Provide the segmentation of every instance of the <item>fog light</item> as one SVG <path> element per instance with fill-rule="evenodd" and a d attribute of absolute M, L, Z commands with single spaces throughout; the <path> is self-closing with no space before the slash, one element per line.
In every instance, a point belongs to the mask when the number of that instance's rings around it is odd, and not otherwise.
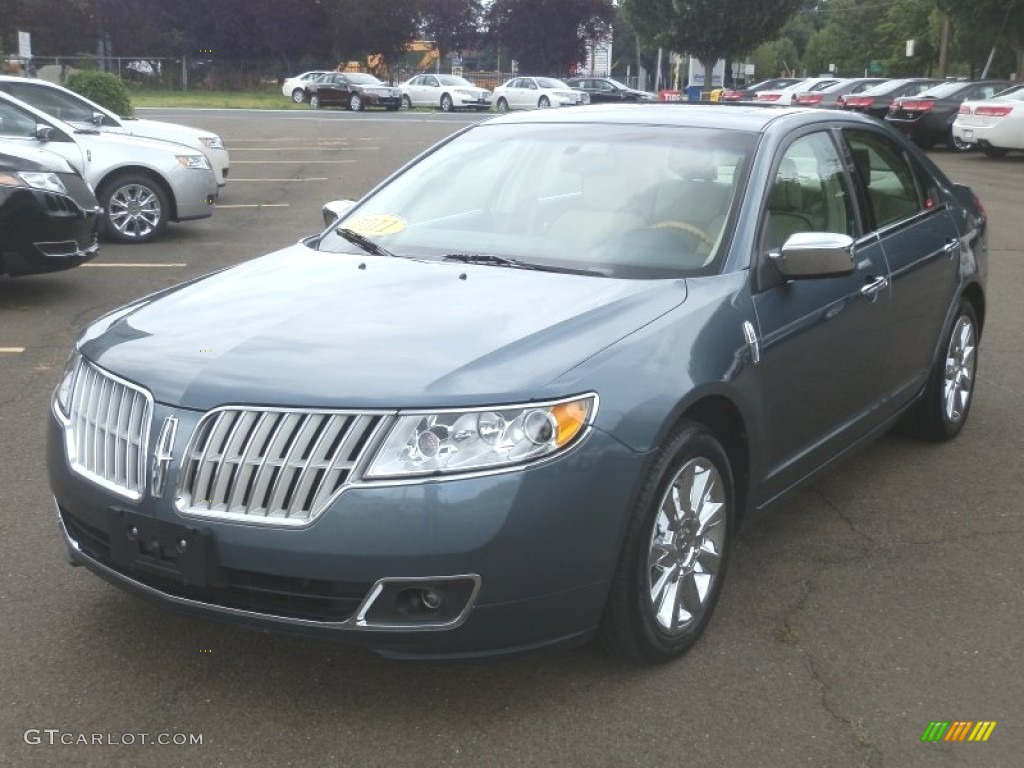
<path fill-rule="evenodd" d="M 406 628 L 437 629 L 455 627 L 464 620 L 475 599 L 479 584 L 479 577 L 474 575 L 444 577 L 380 579 L 357 613 L 357 625 L 368 629 L 379 628 L 389 629 Z"/>
<path fill-rule="evenodd" d="M 440 608 L 442 601 L 442 595 L 436 590 L 432 588 L 426 588 L 420 591 L 420 600 L 424 608 L 433 612 Z"/>

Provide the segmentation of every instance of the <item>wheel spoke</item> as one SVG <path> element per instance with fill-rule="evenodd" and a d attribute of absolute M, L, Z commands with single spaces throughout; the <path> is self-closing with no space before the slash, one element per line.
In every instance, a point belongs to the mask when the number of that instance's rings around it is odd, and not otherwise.
<path fill-rule="evenodd" d="M 650 569 L 665 567 L 665 560 L 671 556 L 674 550 L 661 541 L 655 541 L 652 545 L 651 550 L 649 554 L 648 567 Z"/>
<path fill-rule="evenodd" d="M 680 607 L 693 617 L 695 617 L 700 613 L 702 606 L 702 602 L 696 582 L 694 571 L 687 571 L 678 582 L 679 586 L 676 601 L 677 607 Z M 676 613 L 678 616 L 678 609 Z"/>
<path fill-rule="evenodd" d="M 720 554 L 712 550 L 701 548 L 699 548 L 696 562 L 700 567 L 702 572 L 711 575 L 716 575 L 719 571 L 721 563 L 721 558 Z"/>
<path fill-rule="evenodd" d="M 692 482 L 689 495 L 690 510 L 695 512 L 699 511 L 705 497 L 709 492 L 710 468 L 696 467 L 693 469 Z"/>
<path fill-rule="evenodd" d="M 674 589 L 677 582 L 674 577 L 678 571 L 678 566 L 674 565 L 661 571 L 658 579 L 651 589 L 651 599 L 657 613 L 660 614 L 665 603 L 669 592 L 674 593 Z"/>

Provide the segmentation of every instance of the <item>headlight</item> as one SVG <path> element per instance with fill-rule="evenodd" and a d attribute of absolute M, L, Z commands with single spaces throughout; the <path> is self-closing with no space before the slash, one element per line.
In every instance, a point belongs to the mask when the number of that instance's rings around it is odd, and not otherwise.
<path fill-rule="evenodd" d="M 200 137 L 200 142 L 210 149 L 224 149 L 224 145 L 222 139 L 217 136 L 212 136 L 208 137 Z"/>
<path fill-rule="evenodd" d="M 597 396 L 590 395 L 570 400 L 541 404 L 400 415 L 365 473 L 366 479 L 398 478 L 431 474 L 463 473 L 521 464 L 550 456 L 570 446 L 593 420 L 596 410 Z"/>
<path fill-rule="evenodd" d="M 191 169 L 211 169 L 210 163 L 204 155 L 178 155 L 177 159 L 180 164 L 186 168 Z"/>
<path fill-rule="evenodd" d="M 56 193 L 67 194 L 67 190 L 61 179 L 55 173 L 39 172 L 2 172 L 0 176 L 0 184 L 15 186 L 24 186 Z"/>
<path fill-rule="evenodd" d="M 74 382 L 81 356 L 77 350 L 74 350 L 69 357 L 66 364 L 60 381 L 55 391 L 54 396 L 56 402 L 61 412 L 65 416 L 70 416 L 70 402 L 74 386 Z"/>

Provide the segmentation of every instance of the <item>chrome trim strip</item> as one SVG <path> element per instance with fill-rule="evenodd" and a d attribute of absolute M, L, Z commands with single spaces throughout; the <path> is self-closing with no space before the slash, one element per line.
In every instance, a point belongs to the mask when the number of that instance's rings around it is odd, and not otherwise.
<path fill-rule="evenodd" d="M 151 495 L 155 498 L 162 498 L 166 486 L 167 474 L 173 460 L 173 449 L 178 423 L 177 416 L 167 416 L 164 420 L 155 451 L 151 475 Z"/>
<path fill-rule="evenodd" d="M 135 580 L 87 555 L 71 536 L 61 517 L 58 505 L 58 523 L 66 544 L 74 555 L 83 565 L 118 582 L 124 582 L 132 588 L 159 599 L 184 607 L 211 611 L 227 615 L 274 622 L 287 625 L 345 631 L 413 632 L 426 631 L 441 631 L 455 629 L 465 622 L 475 604 L 481 584 L 481 577 L 475 574 L 429 577 L 386 577 L 376 581 L 360 605 L 350 618 L 342 622 L 322 622 L 238 609 L 181 597 L 167 593 Z M 474 588 L 462 611 L 456 619 L 448 623 L 373 624 L 365 621 L 365 616 L 370 607 L 383 591 L 385 584 L 391 582 L 449 581 L 458 579 L 474 581 Z"/>

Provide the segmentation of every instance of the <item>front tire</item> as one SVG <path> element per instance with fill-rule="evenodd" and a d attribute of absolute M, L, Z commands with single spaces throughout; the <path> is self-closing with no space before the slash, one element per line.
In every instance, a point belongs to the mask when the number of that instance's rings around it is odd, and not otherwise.
<path fill-rule="evenodd" d="M 1001 158 L 1007 156 L 1008 150 L 1006 149 L 995 147 L 988 145 L 984 145 L 982 148 L 985 155 L 991 158 Z"/>
<path fill-rule="evenodd" d="M 928 380 L 924 394 L 909 416 L 908 425 L 912 434 L 922 439 L 937 442 L 950 440 L 957 436 L 966 422 L 973 397 L 977 366 L 977 350 L 980 332 L 976 313 L 972 304 L 964 299 L 960 305 L 954 322 L 944 341 L 944 354 L 937 360 Z"/>
<path fill-rule="evenodd" d="M 112 241 L 124 243 L 145 243 L 157 238 L 163 233 L 169 221 L 170 207 L 167 195 L 156 181 L 144 175 L 131 173 L 118 175 L 104 182 L 99 191 L 98 199 L 104 210 L 104 234 Z"/>
<path fill-rule="evenodd" d="M 349 99 L 348 105 L 350 110 L 354 112 L 358 112 L 364 109 L 363 101 L 360 95 L 353 93 Z"/>
<path fill-rule="evenodd" d="M 294 103 L 300 104 L 304 103 L 306 99 L 304 90 L 301 88 L 297 88 L 292 91 L 291 96 Z"/>
<path fill-rule="evenodd" d="M 440 110 L 443 112 L 452 112 L 454 108 L 453 101 L 449 94 L 443 94 L 440 100 Z"/>
<path fill-rule="evenodd" d="M 538 102 L 538 108 L 543 109 L 550 108 L 551 104 L 549 99 L 545 96 L 541 96 Z"/>
<path fill-rule="evenodd" d="M 312 110 L 316 110 L 320 108 L 321 105 L 319 97 L 316 93 L 309 96 L 309 105 Z"/>
<path fill-rule="evenodd" d="M 496 108 L 499 113 L 504 113 L 509 111 L 509 104 L 505 98 L 499 98 L 496 104 Z"/>
<path fill-rule="evenodd" d="M 708 623 L 719 595 L 729 554 L 735 509 L 734 480 L 728 456 L 716 437 L 698 423 L 684 422 L 662 445 L 634 504 L 600 630 L 607 647 L 615 654 L 642 663 L 663 663 L 684 654 L 697 640 Z"/>
<path fill-rule="evenodd" d="M 403 95 L 401 102 L 401 109 L 406 110 L 412 109 L 412 105 L 410 97 L 407 95 Z"/>

